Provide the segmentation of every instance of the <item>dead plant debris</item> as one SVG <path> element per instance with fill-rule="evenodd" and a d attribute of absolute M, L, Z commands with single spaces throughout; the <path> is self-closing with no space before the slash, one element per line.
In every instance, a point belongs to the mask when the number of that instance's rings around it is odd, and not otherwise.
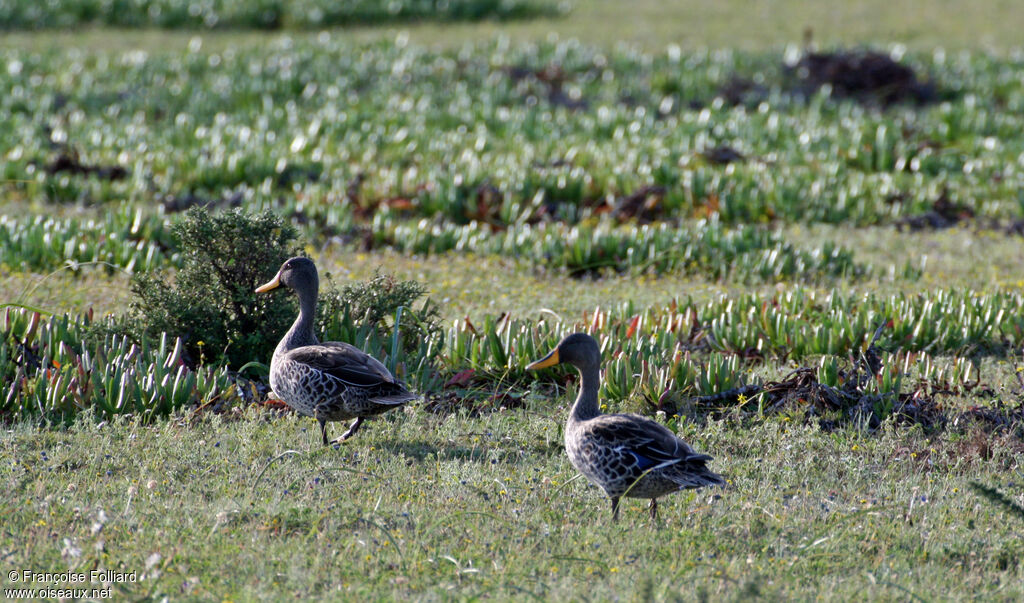
<path fill-rule="evenodd" d="M 92 165 L 81 162 L 77 153 L 72 150 L 63 150 L 54 159 L 43 167 L 44 171 L 50 175 L 66 172 L 75 175 L 92 175 L 102 180 L 118 181 L 127 178 L 130 174 L 126 167 L 118 165 Z"/>
<path fill-rule="evenodd" d="M 833 52 L 806 52 L 796 64 L 786 67 L 786 73 L 793 81 L 794 90 L 806 96 L 812 95 L 826 85 L 830 87 L 832 95 L 838 98 L 851 99 L 862 103 L 886 106 L 902 102 L 911 102 L 922 104 L 934 101 L 937 96 L 934 83 L 919 80 L 913 68 L 897 62 L 888 54 L 865 50 L 841 50 Z"/>
<path fill-rule="evenodd" d="M 211 209 L 216 208 L 227 208 L 240 207 L 245 197 L 240 193 L 233 193 L 220 198 L 210 198 L 201 196 L 191 192 L 187 192 L 180 195 L 157 196 L 157 200 L 163 207 L 165 213 L 175 213 L 185 211 L 195 206 Z"/>
<path fill-rule="evenodd" d="M 1000 400 L 990 407 L 974 406 L 964 411 L 949 408 L 940 401 L 940 395 L 954 395 L 947 384 L 918 380 L 908 392 L 873 392 L 869 386 L 878 379 L 884 367 L 875 344 L 885 326 L 884 322 L 876 331 L 867 350 L 839 372 L 839 387 L 819 382 L 816 369 L 804 366 L 795 369 L 782 379 L 761 384 L 752 384 L 706 396 L 699 396 L 686 401 L 695 411 L 713 415 L 723 415 L 738 408 L 739 402 L 759 397 L 756 413 L 768 415 L 802 408 L 809 420 L 816 418 L 821 429 L 831 430 L 846 424 L 859 424 L 875 429 L 889 416 L 902 425 L 920 425 L 927 429 L 943 429 L 947 427 L 979 426 L 988 431 L 1009 429 L 1024 426 L 1024 401 L 1011 408 Z M 982 384 L 980 375 L 975 382 L 961 386 L 962 393 L 973 391 L 994 396 L 992 389 Z M 675 413 L 675 408 L 664 408 L 662 399 L 658 409 Z M 743 409 L 743 413 L 749 415 L 756 411 Z"/>
<path fill-rule="evenodd" d="M 962 203 L 955 202 L 950 199 L 948 188 L 944 187 L 937 198 L 931 204 L 931 208 L 919 215 L 909 216 L 896 221 L 896 226 L 913 231 L 947 229 L 961 224 L 975 218 L 975 212 L 972 208 Z M 891 203 L 902 202 L 906 197 L 893 196 Z"/>
<path fill-rule="evenodd" d="M 702 150 L 699 154 L 708 162 L 715 165 L 727 165 L 734 162 L 744 162 L 748 158 L 742 153 L 728 145 L 723 144 Z"/>
<path fill-rule="evenodd" d="M 806 51 L 796 63 L 782 65 L 783 79 L 778 84 L 783 94 L 807 98 L 827 86 L 835 98 L 852 100 L 861 104 L 879 106 L 885 108 L 898 103 L 926 104 L 938 100 L 939 95 L 936 85 L 929 80 L 921 79 L 912 68 L 896 61 L 888 54 L 867 50 L 854 49 L 828 52 Z M 770 92 L 769 86 L 735 74 L 717 89 L 715 96 L 730 106 L 754 106 L 768 99 Z"/>

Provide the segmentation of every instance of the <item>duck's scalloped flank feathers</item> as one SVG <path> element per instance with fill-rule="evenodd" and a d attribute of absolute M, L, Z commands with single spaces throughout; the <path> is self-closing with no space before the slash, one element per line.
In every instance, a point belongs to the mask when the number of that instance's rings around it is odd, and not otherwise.
<path fill-rule="evenodd" d="M 653 499 L 681 488 L 694 488 L 713 485 L 724 485 L 724 480 L 705 466 L 707 462 L 713 460 L 711 456 L 698 453 L 664 426 L 653 421 L 636 415 L 621 414 L 617 415 L 602 415 L 583 421 L 571 421 L 566 430 L 566 446 L 572 463 L 614 499 L 621 496 Z"/>
<path fill-rule="evenodd" d="M 661 424 L 646 418 L 629 414 L 599 415 L 587 423 L 586 429 L 589 437 L 604 445 L 617 446 L 650 460 L 654 465 L 668 463 L 708 461 L 713 460 L 711 456 L 697 453 L 686 443 Z"/>

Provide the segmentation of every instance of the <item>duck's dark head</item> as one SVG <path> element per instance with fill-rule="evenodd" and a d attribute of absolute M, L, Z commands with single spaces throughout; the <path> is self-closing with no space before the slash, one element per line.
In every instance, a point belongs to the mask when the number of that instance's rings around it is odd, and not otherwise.
<path fill-rule="evenodd" d="M 317 270 L 312 260 L 304 257 L 293 257 L 284 262 L 280 269 L 273 279 L 255 290 L 258 293 L 266 292 L 284 285 L 300 293 L 311 292 L 315 295 L 318 289 L 319 282 Z"/>
<path fill-rule="evenodd" d="M 537 370 L 559 364 L 570 364 L 580 369 L 600 366 L 601 358 L 600 348 L 597 341 L 591 336 L 585 333 L 574 333 L 565 337 L 549 354 L 527 366 L 527 370 Z"/>

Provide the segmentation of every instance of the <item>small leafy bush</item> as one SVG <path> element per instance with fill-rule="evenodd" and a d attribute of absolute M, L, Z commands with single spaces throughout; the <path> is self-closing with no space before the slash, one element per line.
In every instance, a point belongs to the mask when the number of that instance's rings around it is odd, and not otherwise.
<path fill-rule="evenodd" d="M 392 276 L 378 270 L 369 281 L 348 283 L 342 286 L 335 295 L 324 300 L 328 304 L 346 303 L 351 313 L 368 323 L 379 324 L 387 318 L 393 316 L 398 307 L 411 307 L 412 303 L 426 293 L 426 286 L 416 281 L 398 281 Z"/>
<path fill-rule="evenodd" d="M 136 297 L 123 328 L 138 341 L 160 337 L 162 333 L 183 339 L 185 361 L 193 366 L 206 363 L 225 364 L 236 370 L 250 361 L 269 363 L 274 348 L 294 320 L 297 312 L 296 296 L 282 293 L 256 294 L 255 288 L 270 279 L 288 257 L 299 255 L 294 228 L 270 211 L 252 215 L 236 208 L 217 215 L 197 206 L 188 211 L 183 220 L 171 227 L 180 248 L 181 266 L 173 281 L 165 270 L 135 276 L 131 286 Z M 404 308 L 399 330 L 402 351 L 419 355 L 420 344 L 440 332 L 438 310 L 427 301 L 414 311 L 413 303 L 425 294 L 425 287 L 416 281 L 400 281 L 379 272 L 367 283 L 352 283 L 339 288 L 323 277 L 318 310 L 317 331 L 321 341 L 342 340 L 361 347 L 374 329 L 377 341 L 392 339 L 397 308 Z"/>
<path fill-rule="evenodd" d="M 286 331 L 295 314 L 295 305 L 290 297 L 261 295 L 254 292 L 287 258 L 298 253 L 295 229 L 270 211 L 252 215 L 237 209 L 214 215 L 202 208 L 192 208 L 182 221 L 172 226 L 172 233 L 178 241 L 182 262 L 173 282 L 166 271 L 146 273 L 133 278 L 132 289 L 136 298 L 131 307 L 133 336 L 138 339 L 158 337 L 162 331 L 183 339 L 186 359 L 192 365 L 207 362 L 225 363 L 235 369 L 252 360 L 269 358 L 278 338 Z"/>
<path fill-rule="evenodd" d="M 432 364 L 441 351 L 441 323 L 439 309 L 427 298 L 418 306 L 414 305 L 426 292 L 426 286 L 416 281 L 400 281 L 378 270 L 369 281 L 347 283 L 340 288 L 328 287 L 321 293 L 317 326 L 319 337 L 324 341 L 333 340 L 346 341 L 359 345 L 358 335 L 353 334 L 353 325 L 373 328 L 384 338 L 392 340 L 397 322 L 399 336 L 397 344 L 400 349 L 395 349 L 393 340 L 384 351 L 366 350 L 371 353 L 401 353 L 420 364 Z"/>

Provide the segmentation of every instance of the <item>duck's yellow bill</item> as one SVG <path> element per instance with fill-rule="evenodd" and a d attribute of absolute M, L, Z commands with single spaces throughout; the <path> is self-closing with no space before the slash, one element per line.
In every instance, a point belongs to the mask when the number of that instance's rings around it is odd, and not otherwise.
<path fill-rule="evenodd" d="M 266 292 L 274 289 L 280 286 L 280 271 L 272 280 L 262 285 L 255 289 L 255 292 L 260 293 Z"/>
<path fill-rule="evenodd" d="M 536 370 L 549 367 L 560 363 L 558 349 L 556 348 L 544 357 L 530 364 L 526 368 L 529 370 Z"/>

